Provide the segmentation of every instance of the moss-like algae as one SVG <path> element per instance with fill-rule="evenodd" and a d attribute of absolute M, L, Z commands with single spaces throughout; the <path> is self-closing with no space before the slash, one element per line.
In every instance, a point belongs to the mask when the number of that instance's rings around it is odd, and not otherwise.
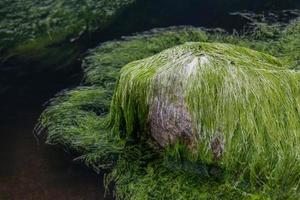
<path fill-rule="evenodd" d="M 133 62 L 122 68 L 120 78 L 115 93 L 112 105 L 112 121 L 117 133 L 125 127 L 126 133 L 138 138 L 142 134 L 149 134 L 148 120 L 149 108 L 153 104 L 165 105 L 178 103 L 177 98 L 183 98 L 192 118 L 197 146 L 194 150 L 193 161 L 198 160 L 208 164 L 214 164 L 231 172 L 240 178 L 245 177 L 253 187 L 260 186 L 267 190 L 271 188 L 274 193 L 275 189 L 293 190 L 298 184 L 294 177 L 300 177 L 300 164 L 298 160 L 300 138 L 298 133 L 300 128 L 299 108 L 300 104 L 299 93 L 299 73 L 285 68 L 280 61 L 272 57 L 246 48 L 220 43 L 188 43 L 164 51 L 152 57 Z M 211 144 L 214 137 L 222 137 L 224 152 L 220 160 L 214 161 Z M 170 109 L 170 114 L 179 116 Z"/>
<path fill-rule="evenodd" d="M 33 0 L 2 0 L 0 3 L 0 53 L 1 51 L 0 62 L 14 56 L 19 56 L 24 59 L 36 58 L 45 59 L 50 57 L 54 61 L 56 56 L 51 56 L 54 52 L 58 52 L 64 55 L 67 49 L 72 53 L 76 47 L 73 42 L 84 34 L 98 30 L 102 30 L 108 26 L 125 7 L 133 3 L 135 0 L 98 0 L 100 1 L 90 0 L 83 1 L 77 0 L 49 0 L 45 1 Z"/>
<path fill-rule="evenodd" d="M 297 27 L 300 22 L 295 22 L 296 26 L 292 25 L 281 30 L 281 36 L 267 42 L 257 39 L 252 39 L 247 36 L 236 36 L 220 34 L 209 34 L 196 28 L 174 28 L 162 30 L 155 30 L 141 35 L 125 38 L 121 41 L 108 42 L 93 50 L 84 63 L 85 76 L 84 87 L 64 92 L 56 97 L 41 117 L 41 128 L 46 128 L 48 133 L 47 142 L 51 144 L 59 144 L 76 151 L 82 156 L 78 158 L 96 170 L 110 169 L 110 173 L 105 176 L 106 184 L 114 183 L 114 194 L 117 199 L 296 199 L 300 196 L 297 187 L 298 176 L 296 171 L 296 157 L 292 155 L 298 152 L 296 147 L 282 156 L 287 159 L 279 161 L 284 165 L 279 165 L 277 169 L 283 169 L 282 173 L 288 173 L 286 177 L 281 176 L 281 172 L 275 174 L 272 170 L 268 171 L 263 165 L 272 166 L 275 162 L 269 162 L 259 155 L 257 150 L 246 152 L 240 144 L 236 148 L 237 157 L 228 157 L 228 162 L 218 164 L 212 163 L 204 157 L 206 162 L 190 160 L 186 149 L 180 144 L 170 148 L 165 152 L 158 148 L 146 137 L 139 138 L 126 136 L 124 127 L 120 129 L 120 134 L 113 134 L 110 128 L 111 116 L 108 115 L 114 87 L 119 75 L 119 69 L 130 62 L 151 56 L 165 49 L 187 42 L 209 42 L 214 41 L 231 43 L 252 48 L 284 58 L 288 58 L 289 62 L 272 59 L 265 62 L 270 63 L 270 69 L 261 68 L 264 73 L 273 72 L 266 76 L 266 80 L 274 81 L 269 89 L 274 104 L 278 95 L 272 90 L 271 86 L 278 86 L 280 81 L 274 77 L 278 69 L 272 70 L 272 66 L 282 67 L 280 63 L 287 64 L 286 68 L 294 68 L 291 63 L 298 63 L 299 47 L 294 36 L 299 34 Z M 276 140 L 277 134 L 256 134 L 256 139 L 249 143 L 250 147 L 254 141 L 261 141 L 262 147 L 267 144 L 266 140 L 275 141 L 275 146 L 270 145 L 265 148 L 258 148 L 263 152 L 280 149 L 289 150 L 295 142 L 287 143 L 293 138 L 287 138 L 283 145 Z M 243 152 L 250 155 L 252 151 L 256 157 L 246 157 L 241 160 L 250 159 L 258 162 L 249 163 L 241 162 L 236 166 L 240 169 L 244 166 L 248 169 L 253 169 L 247 174 L 244 170 L 239 171 L 227 163 L 235 163 L 240 156 L 237 152 Z M 289 116 L 279 115 L 285 118 L 282 122 L 274 121 L 268 121 L 264 127 L 258 127 L 267 131 L 265 126 L 272 126 L 277 123 L 282 123 L 282 127 L 288 125 Z M 288 86 L 287 69 L 281 69 L 284 73 L 279 75 Z M 272 152 L 265 157 L 270 161 L 276 161 L 277 154 Z M 273 108 L 276 112 L 286 106 L 290 109 L 295 102 L 291 102 L 291 104 Z M 287 97 L 279 96 L 283 102 L 292 98 L 289 93 Z M 274 181 L 267 178 L 266 174 L 276 175 Z M 217 123 L 212 120 L 218 112 L 211 112 L 212 125 Z M 281 51 L 283 43 L 278 41 L 285 41 L 285 51 Z M 279 85 L 280 91 L 290 90 Z M 270 47 L 269 42 L 278 44 Z M 259 87 L 259 81 L 252 86 Z M 292 94 L 298 90 L 294 87 L 289 87 L 295 89 Z M 261 119 L 265 119 L 270 115 L 266 115 Z M 288 70 L 288 75 L 294 72 Z M 253 78 L 257 76 L 251 72 Z M 260 87 L 258 91 L 263 91 Z M 278 180 L 283 180 L 279 184 Z M 290 172 L 285 169 L 291 169 Z"/>
<path fill-rule="evenodd" d="M 275 56 L 284 60 L 290 68 L 297 69 L 299 68 L 299 63 L 300 59 L 299 55 L 299 48 L 300 40 L 299 42 L 300 25 L 300 21 L 299 17 L 287 24 L 278 23 L 272 24 L 268 24 L 260 22 L 254 22 L 253 26 L 256 27 L 249 30 L 242 34 L 234 35 L 212 34 L 210 40 L 215 41 L 219 41 L 228 43 L 235 44 L 257 50 Z M 299 10 L 295 14 L 299 16 Z"/>

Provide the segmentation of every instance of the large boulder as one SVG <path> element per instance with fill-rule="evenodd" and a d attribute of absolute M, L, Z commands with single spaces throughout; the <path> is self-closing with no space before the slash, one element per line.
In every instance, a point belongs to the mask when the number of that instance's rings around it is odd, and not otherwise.
<path fill-rule="evenodd" d="M 190 150 L 192 158 L 208 164 L 215 164 L 231 172 L 239 172 L 238 174 L 251 180 L 261 180 L 266 183 L 273 184 L 288 177 L 300 177 L 299 171 L 300 167 L 299 155 L 300 137 L 300 117 L 299 113 L 300 105 L 299 72 L 287 69 L 280 61 L 273 57 L 250 49 L 222 43 L 186 43 L 186 44 L 166 50 L 154 56 L 131 63 L 122 68 L 112 103 L 112 119 L 115 131 L 124 134 L 124 129 L 127 136 L 139 138 L 144 136 L 153 138 L 161 147 L 172 146 L 179 142 Z M 286 184 L 294 183 L 291 178 Z"/>

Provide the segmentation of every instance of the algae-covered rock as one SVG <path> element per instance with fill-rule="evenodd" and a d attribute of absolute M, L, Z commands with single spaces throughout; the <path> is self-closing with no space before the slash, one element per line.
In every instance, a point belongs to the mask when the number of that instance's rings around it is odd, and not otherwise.
<path fill-rule="evenodd" d="M 299 113 L 300 99 L 300 73 L 286 69 L 282 63 L 274 57 L 245 48 L 227 44 L 215 43 L 186 43 L 186 44 L 166 50 L 154 56 L 131 63 L 122 68 L 120 76 L 113 100 L 112 118 L 116 133 L 125 128 L 126 135 L 130 137 L 139 137 L 143 136 L 153 137 L 161 146 L 174 145 L 179 141 L 191 151 L 191 159 L 195 161 L 199 160 L 207 164 L 213 164 L 249 181 L 254 185 L 269 186 L 290 189 L 298 186 L 295 177 L 300 177 L 299 171 L 300 167 L 299 155 L 300 137 L 300 117 Z"/>
<path fill-rule="evenodd" d="M 47 143 L 57 144 L 77 152 L 80 160 L 97 171 L 104 169 L 111 169 L 106 175 L 105 184 L 113 183 L 115 199 L 198 199 L 300 199 L 297 183 L 299 179 L 298 161 L 297 130 L 284 132 L 285 128 L 298 126 L 297 120 L 292 121 L 298 101 L 294 95 L 299 91 L 296 87 L 296 72 L 288 69 L 289 65 L 281 65 L 281 61 L 268 55 L 240 47 L 223 44 L 192 43 L 170 49 L 160 54 L 163 50 L 188 42 L 226 42 L 240 45 L 279 55 L 289 56 L 291 50 L 295 56 L 300 50 L 292 38 L 298 33 L 296 28 L 291 35 L 286 31 L 280 35 L 290 37 L 284 44 L 292 48 L 287 48 L 285 52 L 281 51 L 282 43 L 276 39 L 267 41 L 253 40 L 243 37 L 207 33 L 200 29 L 187 27 L 157 29 L 131 37 L 125 37 L 121 40 L 104 43 L 90 52 L 83 64 L 85 75 L 84 86 L 60 93 L 43 113 L 40 122 L 41 128 L 47 128 Z M 179 116 L 186 120 L 179 128 L 189 124 L 200 123 L 192 119 L 202 119 L 202 123 L 214 130 L 206 133 L 206 143 L 198 139 L 196 145 L 189 145 L 183 142 L 170 147 L 166 145 L 154 145 L 146 139 L 152 138 L 148 123 L 151 116 L 145 98 L 148 94 L 142 92 L 148 89 L 147 93 L 155 90 L 143 84 L 136 85 L 139 81 L 147 80 L 160 91 L 160 84 L 165 85 L 160 81 L 155 85 L 151 78 L 156 77 L 155 71 L 159 69 L 165 72 L 160 75 L 168 78 L 175 71 L 180 75 L 185 66 L 199 65 L 201 61 L 207 64 L 215 63 L 213 68 L 209 67 L 205 70 L 197 68 L 196 72 L 204 72 L 202 82 L 197 81 L 199 77 L 190 83 L 185 81 L 185 84 L 198 86 L 195 92 L 184 90 L 180 95 L 189 93 L 188 98 L 183 98 L 184 107 L 178 102 L 174 107 L 185 114 Z M 126 134 L 126 123 L 115 119 L 130 118 L 130 112 L 126 112 L 129 116 L 123 116 L 117 111 L 130 104 L 138 110 L 145 108 L 145 112 L 134 112 L 131 116 L 141 124 L 146 124 L 145 131 L 133 124 L 136 130 Z M 114 106 L 110 108 L 112 96 L 122 67 L 135 60 L 139 60 L 128 65 L 122 70 L 123 84 L 117 83 L 119 91 L 132 101 L 122 103 L 115 93 Z M 159 107 L 168 112 L 170 105 L 152 104 L 153 119 L 163 119 L 156 111 Z M 166 69 L 154 58 L 160 58 L 162 54 L 170 57 L 161 57 L 168 63 L 178 62 Z M 193 115 L 196 110 L 204 112 L 203 118 Z M 187 133 L 197 134 L 197 130 L 187 128 Z M 153 121 L 159 129 L 165 130 L 158 121 Z M 230 141 L 227 137 L 233 128 L 235 131 Z M 282 122 L 276 133 L 273 125 Z M 127 76 L 132 75 L 133 81 L 124 78 L 127 71 Z M 246 94 L 250 97 L 252 104 L 245 100 Z M 171 56 L 172 51 L 179 55 L 184 54 L 180 57 Z M 124 87 L 130 85 L 135 86 L 130 91 Z M 178 79 L 165 79 L 167 84 Z M 180 86 L 176 84 L 169 88 L 174 90 Z M 115 125 L 114 135 L 109 125 Z M 241 127 L 254 132 L 242 132 Z M 153 73 L 148 76 L 148 69 L 154 69 Z M 144 107 L 134 106 L 141 103 L 147 105 Z M 204 143 L 203 152 L 200 148 L 200 142 Z M 139 78 L 135 75 L 141 75 L 143 71 L 147 73 Z M 227 80 L 226 84 L 221 87 L 222 80 Z M 171 116 L 168 120 L 176 126 Z M 228 99 L 221 99 L 227 93 Z M 184 62 L 191 65 L 179 65 Z M 238 115 L 237 109 L 244 115 Z M 200 104 L 194 104 L 193 99 Z M 269 109 L 275 112 L 265 112 Z M 227 90 L 220 90 L 226 86 Z M 187 116 L 191 116 L 191 123 Z M 236 115 L 241 117 L 236 120 Z M 190 52 L 187 56 L 184 52 Z M 260 122 L 260 126 L 254 125 Z"/>

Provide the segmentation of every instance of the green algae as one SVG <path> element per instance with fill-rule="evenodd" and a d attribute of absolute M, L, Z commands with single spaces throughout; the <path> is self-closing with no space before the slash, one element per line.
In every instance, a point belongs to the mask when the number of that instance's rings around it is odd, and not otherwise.
<path fill-rule="evenodd" d="M 156 29 L 133 36 L 127 37 L 123 37 L 123 39 L 119 41 L 107 42 L 102 44 L 90 52 L 89 56 L 85 58 L 83 65 L 85 76 L 84 80 L 86 84 L 106 86 L 104 85 L 116 82 L 116 78 L 121 67 L 132 61 L 141 59 L 155 54 L 165 49 L 190 41 L 207 41 L 208 38 L 205 32 L 198 28 L 188 27 L 169 27 L 171 28 L 160 29 Z"/>
<path fill-rule="evenodd" d="M 78 159 L 97 171 L 110 169 L 105 179 L 108 188 L 111 183 L 114 187 L 114 196 L 118 199 L 297 199 L 299 194 L 296 187 L 287 187 L 297 182 L 298 178 L 297 174 L 290 174 L 282 180 L 282 184 L 278 184 L 281 174 L 279 173 L 270 187 L 262 187 L 266 183 L 266 179 L 261 176 L 262 180 L 255 182 L 260 176 L 259 171 L 264 175 L 273 172 L 263 168 L 264 160 L 259 159 L 251 165 L 255 170 L 247 173 L 234 170 L 236 174 L 228 172 L 221 167 L 197 161 L 189 162 L 185 147 L 181 145 L 176 148 L 171 148 L 164 152 L 158 148 L 147 138 L 126 137 L 123 127 L 121 133 L 113 134 L 109 127 L 112 117 L 108 115 L 113 94 L 113 90 L 121 68 L 130 62 L 152 56 L 168 48 L 188 42 L 226 42 L 259 50 L 285 59 L 281 60 L 273 59 L 266 61 L 265 59 L 270 57 L 263 58 L 264 62 L 273 63 L 270 67 L 274 66 L 282 67 L 280 63 L 288 64 L 284 68 L 294 68 L 293 63 L 297 65 L 299 48 L 296 36 L 300 33 L 296 26 L 300 22 L 295 20 L 295 23 L 286 27 L 280 28 L 280 37 L 267 40 L 241 35 L 231 35 L 220 33 L 209 33 L 199 29 L 187 27 L 164 29 L 156 29 L 150 32 L 131 37 L 126 37 L 119 41 L 108 42 L 91 51 L 89 56 L 85 60 L 83 66 L 85 73 L 84 87 L 61 93 L 53 100 L 41 117 L 40 126 L 47 129 L 47 143 L 52 144 L 58 144 L 68 149 L 75 151 L 81 155 Z M 295 164 L 282 161 L 282 163 L 291 164 L 285 167 L 281 164 L 277 169 L 283 169 L 282 173 L 289 173 L 286 169 L 292 166 L 290 173 L 295 172 Z M 292 154 L 293 150 L 288 154 L 284 155 L 287 161 L 295 159 Z M 267 155 L 271 160 L 277 157 Z M 284 41 L 284 51 L 280 41 Z M 281 146 L 287 149 L 292 146 Z M 239 179 L 241 173 L 243 178 Z M 288 69 L 281 69 L 285 72 Z M 261 158 L 258 154 L 256 158 Z M 257 172 L 256 167 L 260 168 Z M 278 76 L 284 76 L 285 73 Z M 232 157 L 233 160 L 238 158 Z"/>
<path fill-rule="evenodd" d="M 122 68 L 120 78 L 117 85 L 112 105 L 112 119 L 117 133 L 125 126 L 126 134 L 137 136 L 144 134 L 149 135 L 149 108 L 154 104 L 159 104 L 159 108 L 165 105 L 178 103 L 182 97 L 191 115 L 197 147 L 194 151 L 193 160 L 198 160 L 208 164 L 214 164 L 231 172 L 240 178 L 244 177 L 250 181 L 252 186 L 261 186 L 266 190 L 277 191 L 273 188 L 288 190 L 298 190 L 298 181 L 293 177 L 300 177 L 300 164 L 298 160 L 299 152 L 298 148 L 300 140 L 298 133 L 300 127 L 299 108 L 300 104 L 299 97 L 299 73 L 285 68 L 280 61 L 270 56 L 248 49 L 226 44 L 214 43 L 187 43 L 164 51 L 152 57 L 133 62 Z M 211 144 L 214 137 L 222 137 L 224 153 L 219 161 L 215 161 Z M 170 115 L 180 115 L 170 110 Z"/>
<path fill-rule="evenodd" d="M 267 41 L 265 37 L 253 38 L 252 34 L 232 35 L 226 33 L 213 30 L 212 33 L 199 28 L 187 27 L 174 27 L 162 29 L 156 29 L 133 36 L 125 37 L 120 41 L 107 42 L 103 44 L 91 51 L 84 61 L 83 66 L 85 74 L 85 83 L 91 85 L 100 85 L 107 84 L 106 79 L 112 80 L 110 82 L 115 82 L 119 69 L 128 63 L 137 60 L 153 55 L 165 49 L 187 42 L 224 42 L 246 47 L 282 58 L 289 62 L 289 68 L 297 68 L 299 65 L 299 30 L 300 20 L 296 20 L 286 26 L 279 27 L 271 30 L 277 33 L 277 37 L 269 38 Z M 254 31 L 257 32 L 261 32 L 260 27 Z"/>
<path fill-rule="evenodd" d="M 92 32 L 96 30 L 101 30 L 108 26 L 125 7 L 133 3 L 135 0 L 102 0 L 98 1 L 92 0 L 85 1 L 75 0 L 66 1 L 62 0 L 49 0 L 45 1 L 31 0 L 19 1 L 21 0 L 4 0 L 0 2 L 0 13 L 1 17 L 0 24 L 0 50 L 6 53 L 0 59 L 6 59 L 13 56 L 43 57 L 43 55 L 50 56 L 52 51 L 57 51 L 66 43 L 72 43 L 79 38 L 82 34 Z M 59 51 L 61 53 L 64 51 Z"/>
<path fill-rule="evenodd" d="M 257 50 L 275 56 L 284 60 L 289 66 L 289 68 L 298 69 L 300 60 L 299 55 L 299 45 L 300 43 L 299 38 L 299 33 L 300 21 L 299 17 L 286 24 L 287 23 L 274 23 L 270 24 L 261 22 L 253 22 L 252 26 L 255 27 L 241 34 L 233 35 L 216 34 L 212 34 L 210 40 L 213 41 L 219 41 L 228 43 L 235 44 Z M 299 16 L 299 11 L 295 11 L 295 15 Z"/>
<path fill-rule="evenodd" d="M 111 137 L 110 131 L 108 131 L 105 125 L 106 120 L 105 116 L 109 109 L 110 101 L 106 92 L 103 88 L 95 87 L 80 87 L 75 90 L 66 92 L 51 101 L 49 108 L 45 110 L 41 117 L 40 123 L 44 126 L 47 126 L 47 143 L 54 145 L 61 145 L 82 155 L 76 159 L 84 161 L 83 162 L 97 171 L 111 167 L 111 166 L 124 146 L 123 142 L 114 137 Z M 41 127 L 37 126 L 35 131 L 40 131 Z"/>

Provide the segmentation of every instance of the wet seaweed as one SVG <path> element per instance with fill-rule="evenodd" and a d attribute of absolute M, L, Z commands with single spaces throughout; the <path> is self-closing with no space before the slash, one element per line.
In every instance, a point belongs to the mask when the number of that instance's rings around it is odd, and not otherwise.
<path fill-rule="evenodd" d="M 63 45 L 68 46 L 79 38 L 84 34 L 92 32 L 96 30 L 101 30 L 108 26 L 125 7 L 133 3 L 135 0 L 103 0 L 99 1 L 91 0 L 85 1 L 71 0 L 67 1 L 57 0 L 40 1 L 36 0 L 27 0 L 23 1 L 17 0 L 4 0 L 0 2 L 0 52 L 3 54 L 0 58 L 2 61 L 13 56 L 19 56 L 27 58 L 34 57 L 50 57 L 54 52 L 58 52 L 63 55 L 65 51 L 59 51 Z M 70 50 L 72 56 L 72 49 L 75 45 L 71 45 Z M 52 59 L 56 58 L 53 55 Z"/>
<path fill-rule="evenodd" d="M 192 118 L 192 125 L 195 130 L 192 140 L 196 143 L 189 158 L 201 161 L 208 165 L 215 164 L 238 177 L 241 181 L 248 180 L 252 187 L 260 186 L 267 191 L 271 188 L 271 192 L 286 190 L 298 190 L 298 181 L 293 178 L 300 176 L 299 169 L 297 144 L 300 140 L 298 133 L 300 126 L 299 121 L 299 73 L 288 69 L 278 60 L 270 56 L 249 49 L 222 43 L 186 43 L 186 44 L 166 50 L 152 57 L 133 62 L 122 68 L 113 100 L 111 114 L 114 132 L 119 133 L 121 128 L 126 130 L 126 134 L 136 138 L 143 134 L 150 136 L 149 117 L 152 104 L 158 104 L 161 111 L 165 105 L 176 105 L 183 100 Z M 167 115 L 175 115 L 175 119 L 181 120 L 179 117 L 181 110 L 175 110 L 170 106 Z M 219 147 L 212 144 L 216 136 L 222 145 L 219 155 L 215 155 L 215 150 Z"/>
<path fill-rule="evenodd" d="M 233 35 L 189 27 L 158 29 L 131 37 L 125 37 L 119 41 L 108 42 L 91 51 L 89 56 L 84 61 L 83 68 L 85 72 L 84 86 L 70 91 L 66 91 L 54 98 L 41 117 L 40 122 L 41 127 L 47 130 L 47 143 L 52 144 L 59 144 L 65 148 L 77 151 L 81 155 L 78 159 L 96 170 L 109 170 L 105 178 L 108 192 L 109 185 L 113 185 L 113 192 L 116 199 L 289 199 L 299 199 L 297 160 L 297 131 L 298 123 L 297 104 L 299 107 L 299 95 L 297 87 L 299 79 L 293 76 L 299 73 L 294 70 L 299 66 L 299 19 L 287 26 L 276 28 L 277 36 L 273 38 L 257 37 L 237 34 Z M 114 105 L 122 104 L 121 98 L 114 97 L 113 105 L 111 103 L 121 68 L 126 65 L 123 71 L 148 62 L 150 67 L 152 56 L 166 49 L 186 43 L 184 42 L 225 42 L 253 49 L 279 57 L 278 59 L 270 56 L 239 47 L 232 47 L 235 51 L 222 51 L 225 55 L 224 60 L 246 55 L 247 59 L 237 59 L 232 62 L 233 66 L 246 66 L 239 69 L 239 73 L 244 72 L 250 76 L 246 81 L 229 79 L 229 85 L 234 86 L 233 81 L 238 81 L 245 90 L 254 95 L 253 102 L 265 102 L 264 107 L 257 111 L 248 104 L 249 114 L 246 109 L 240 109 L 245 119 L 252 113 L 261 117 L 261 121 L 245 121 L 239 126 L 235 123 L 227 123 L 233 127 L 223 127 L 226 134 L 234 127 L 249 127 L 245 129 L 269 134 L 263 134 L 245 135 L 244 141 L 241 133 L 236 141 L 241 141 L 243 145 L 233 145 L 230 151 L 234 156 L 227 155 L 224 162 L 215 163 L 209 153 L 205 149 L 199 150 L 199 155 L 195 157 L 188 154 L 189 150 L 181 144 L 163 150 L 145 134 L 130 134 L 130 130 L 134 130 L 135 120 L 130 123 L 124 123 L 124 117 L 116 117 L 116 113 L 120 116 L 127 114 L 129 119 L 133 117 L 132 112 L 120 113 Z M 199 108 L 193 103 L 193 99 L 202 95 L 213 97 L 214 92 L 201 88 L 195 88 L 196 92 L 190 88 L 193 94 L 186 94 L 187 101 L 192 110 L 198 110 L 209 114 L 207 119 L 199 117 L 209 130 L 215 130 L 219 121 L 234 120 L 234 117 L 222 117 L 218 120 L 213 119 L 220 117 L 219 112 L 210 112 L 214 105 L 221 104 L 209 104 L 202 98 L 208 106 Z M 125 79 L 119 87 L 120 94 L 124 94 L 126 98 L 143 103 L 147 95 L 143 96 L 138 90 L 130 90 L 137 94 L 135 99 L 128 95 L 127 90 L 122 87 L 129 83 Z M 205 88 L 216 87 L 220 82 L 217 76 L 207 76 L 207 83 L 217 83 Z M 237 107 L 242 108 L 243 104 L 231 104 L 227 107 L 232 116 L 238 116 L 231 110 Z M 231 98 L 240 99 L 238 95 L 233 91 Z M 264 97 L 264 90 L 271 97 L 270 104 L 268 98 Z M 252 56 L 256 57 L 255 62 L 246 62 Z M 215 66 L 221 74 L 226 69 Z M 253 152 L 245 150 L 252 145 Z M 273 113 L 281 112 L 283 108 L 283 113 L 277 116 Z M 212 51 L 209 44 L 207 44 L 208 52 Z M 264 122 L 264 126 L 253 126 Z M 244 129 L 236 128 L 237 133 Z M 257 67 L 251 69 L 252 63 Z M 112 124 L 117 128 L 111 129 Z M 290 125 L 295 128 L 289 130 Z M 174 47 L 178 50 L 183 47 Z M 269 87 L 266 82 L 272 83 Z M 142 59 L 146 60 L 133 62 Z M 278 127 L 281 133 L 277 132 Z M 149 88 L 145 85 L 144 89 Z"/>

